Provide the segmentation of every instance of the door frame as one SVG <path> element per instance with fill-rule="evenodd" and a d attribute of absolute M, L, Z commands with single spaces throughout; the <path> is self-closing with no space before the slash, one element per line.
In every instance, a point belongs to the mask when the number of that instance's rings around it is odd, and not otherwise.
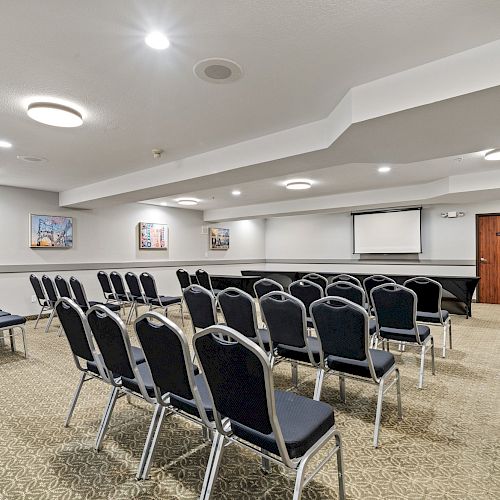
<path fill-rule="evenodd" d="M 500 212 L 496 212 L 492 213 L 476 213 L 475 216 L 476 232 L 475 230 L 476 238 L 476 276 L 480 277 L 479 266 L 480 266 L 479 243 L 480 243 L 479 236 L 479 220 L 481 217 L 494 216 L 500 216 Z M 476 292 L 477 299 L 476 300 L 477 302 L 481 302 L 480 291 L 480 286 L 478 286 Z"/>

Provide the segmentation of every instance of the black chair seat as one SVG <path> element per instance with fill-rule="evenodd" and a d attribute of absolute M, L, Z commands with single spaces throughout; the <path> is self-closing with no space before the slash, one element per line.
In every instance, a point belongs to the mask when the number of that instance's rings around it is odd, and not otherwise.
<path fill-rule="evenodd" d="M 127 301 L 129 300 L 129 296 L 125 294 L 117 294 L 118 299 L 122 301 Z"/>
<path fill-rule="evenodd" d="M 142 297 L 140 296 L 136 296 L 130 295 L 129 298 L 129 300 L 133 300 L 133 301 L 138 303 L 141 304 L 146 304 L 146 300 Z"/>
<path fill-rule="evenodd" d="M 107 303 L 103 303 L 96 301 L 89 301 L 90 308 L 91 307 L 95 305 L 102 305 L 106 307 L 110 310 L 114 312 L 116 312 L 120 310 L 120 306 L 119 304 Z"/>
<path fill-rule="evenodd" d="M 181 302 L 181 297 L 160 296 L 159 299 L 152 299 L 151 302 L 153 305 L 160 306 L 166 306 L 174 304 L 177 304 Z"/>
<path fill-rule="evenodd" d="M 145 359 L 144 354 L 141 348 L 133 346 L 132 347 L 132 354 L 137 364 L 141 364 L 144 363 Z M 99 373 L 96 365 L 97 364 L 91 361 L 88 361 L 87 364 L 87 369 L 92 372 L 96 374 L 100 374 Z M 101 360 L 101 364 L 104 364 L 102 359 L 102 355 L 98 354 L 99 359 Z"/>
<path fill-rule="evenodd" d="M 301 348 L 289 346 L 284 347 L 280 343 L 277 347 L 277 351 L 278 355 L 291 359 L 308 363 L 310 363 L 310 361 L 306 347 Z M 320 353 L 321 349 L 319 340 L 315 337 L 308 337 L 310 347 L 314 357 L 315 361 L 320 362 Z"/>
<path fill-rule="evenodd" d="M 369 333 L 370 335 L 374 335 L 376 332 L 376 321 L 374 318 L 370 318 L 369 321 Z"/>
<path fill-rule="evenodd" d="M 149 369 L 146 363 L 141 363 L 137 365 L 137 367 L 139 372 L 149 396 L 155 397 L 154 388 L 154 383 Z M 137 393 L 141 393 L 136 378 L 121 377 L 123 386 Z"/>
<path fill-rule="evenodd" d="M 275 397 L 276 411 L 283 436 L 290 458 L 297 458 L 303 456 L 306 451 L 334 426 L 334 415 L 332 407 L 326 403 L 309 399 L 291 392 L 275 391 Z M 231 420 L 234 434 L 247 441 L 274 454 L 280 454 L 273 433 L 267 435 Z"/>
<path fill-rule="evenodd" d="M 327 365 L 333 370 L 353 375 L 369 378 L 371 378 L 367 359 L 362 361 L 330 355 L 327 359 Z M 395 362 L 393 354 L 389 352 L 375 349 L 370 349 L 371 356 L 376 375 L 380 378 L 390 370 L 394 366 Z"/>
<path fill-rule="evenodd" d="M 441 322 L 441 317 L 439 313 L 439 312 L 432 313 L 426 312 L 421 312 L 417 311 L 417 321 L 431 323 L 436 323 L 440 324 Z M 443 321 L 447 320 L 449 316 L 449 312 L 446 310 L 442 310 L 442 317 Z"/>
<path fill-rule="evenodd" d="M 404 329 L 390 328 L 384 327 L 380 329 L 380 335 L 382 338 L 399 341 L 413 342 L 417 342 L 416 337 L 416 333 L 414 329 L 408 330 Z M 430 330 L 428 326 L 422 325 L 417 325 L 419 336 L 422 343 L 425 339 L 430 335 Z"/>
<path fill-rule="evenodd" d="M 260 329 L 259 327 L 259 334 L 266 350 L 269 348 L 271 340 L 270 337 L 269 331 L 266 329 Z"/>
<path fill-rule="evenodd" d="M 8 316 L 11 315 L 9 312 L 3 311 L 0 310 L 0 317 Z"/>
<path fill-rule="evenodd" d="M 205 382 L 204 376 L 198 373 L 195 377 L 196 385 L 203 405 L 208 418 L 213 421 L 213 414 L 208 388 Z M 171 394 L 170 399 L 171 404 L 177 408 L 182 410 L 192 415 L 200 417 L 194 399 L 188 400 L 177 395 Z"/>
<path fill-rule="evenodd" d="M 7 313 L 7 315 L 0 317 L 0 329 L 3 329 L 15 326 L 21 325 L 25 323 L 26 323 L 26 319 L 24 317 L 16 315 L 12 315 Z"/>

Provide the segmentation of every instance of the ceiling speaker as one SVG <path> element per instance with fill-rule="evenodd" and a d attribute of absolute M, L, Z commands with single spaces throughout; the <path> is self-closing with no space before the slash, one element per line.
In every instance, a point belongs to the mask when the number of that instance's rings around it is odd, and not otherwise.
<path fill-rule="evenodd" d="M 202 80 L 212 83 L 229 83 L 240 79 L 243 74 L 242 68 L 235 62 L 229 59 L 215 58 L 209 58 L 198 62 L 193 66 L 193 71 L 196 76 Z"/>

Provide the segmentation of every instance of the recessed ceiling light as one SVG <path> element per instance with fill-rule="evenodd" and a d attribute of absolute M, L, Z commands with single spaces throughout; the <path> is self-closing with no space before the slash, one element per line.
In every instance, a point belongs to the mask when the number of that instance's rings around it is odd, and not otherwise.
<path fill-rule="evenodd" d="M 233 196 L 237 196 L 241 195 L 241 191 L 237 190 L 233 190 L 232 193 Z"/>
<path fill-rule="evenodd" d="M 160 205 L 163 206 L 167 206 L 167 203 L 165 202 L 161 202 Z"/>
<path fill-rule="evenodd" d="M 27 115 L 34 120 L 44 124 L 59 127 L 77 127 L 83 125 L 83 119 L 81 114 L 76 110 L 67 106 L 59 104 L 47 102 L 35 102 L 28 105 Z"/>
<path fill-rule="evenodd" d="M 198 204 L 198 200 L 187 198 L 185 199 L 181 199 L 177 200 L 177 203 L 180 205 L 189 206 L 193 206 Z"/>
<path fill-rule="evenodd" d="M 486 160 L 491 161 L 495 161 L 500 160 L 500 149 L 494 149 L 485 153 L 484 158 Z"/>
<path fill-rule="evenodd" d="M 148 34 L 145 38 L 145 43 L 150 47 L 157 50 L 163 50 L 167 49 L 170 45 L 168 38 L 162 33 L 158 31 L 155 31 Z"/>
<path fill-rule="evenodd" d="M 287 181 L 285 184 L 286 188 L 290 190 L 303 190 L 308 189 L 312 187 L 312 182 L 308 180 L 290 180 L 292 181 Z"/>
<path fill-rule="evenodd" d="M 391 171 L 391 167 L 389 166 L 382 166 L 378 168 L 378 172 L 381 173 L 387 173 Z"/>
<path fill-rule="evenodd" d="M 5 140 L 0 140 L 0 148 L 11 148 L 13 144 Z"/>

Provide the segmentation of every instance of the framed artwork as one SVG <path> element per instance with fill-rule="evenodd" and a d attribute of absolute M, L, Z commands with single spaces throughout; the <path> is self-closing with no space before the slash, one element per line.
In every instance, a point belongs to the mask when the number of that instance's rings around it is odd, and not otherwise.
<path fill-rule="evenodd" d="M 141 222 L 139 224 L 139 249 L 162 249 L 164 250 L 168 249 L 168 226 L 165 224 Z"/>
<path fill-rule="evenodd" d="M 209 250 L 229 250 L 229 228 L 209 228 Z"/>
<path fill-rule="evenodd" d="M 73 247 L 73 221 L 72 217 L 44 215 L 30 214 L 30 248 L 61 248 L 65 249 Z"/>

